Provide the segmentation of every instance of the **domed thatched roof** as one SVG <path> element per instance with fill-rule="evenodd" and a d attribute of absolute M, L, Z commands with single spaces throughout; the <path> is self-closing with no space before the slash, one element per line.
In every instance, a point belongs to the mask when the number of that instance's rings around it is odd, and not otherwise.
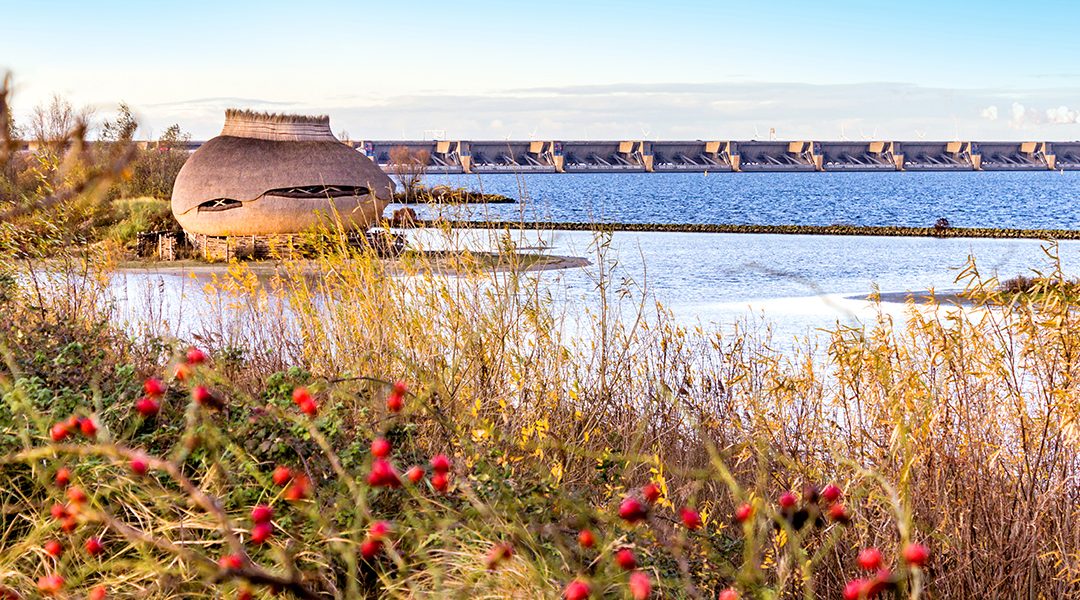
<path fill-rule="evenodd" d="M 328 117 L 277 115 L 229 109 L 221 136 L 209 140 L 193 153 L 181 170 L 174 185 L 172 200 L 173 212 L 186 230 L 207 235 L 256 235 L 299 232 L 315 223 L 319 212 L 339 211 L 350 226 L 363 227 L 378 218 L 393 194 L 393 182 L 370 159 L 338 141 L 331 131 Z"/>

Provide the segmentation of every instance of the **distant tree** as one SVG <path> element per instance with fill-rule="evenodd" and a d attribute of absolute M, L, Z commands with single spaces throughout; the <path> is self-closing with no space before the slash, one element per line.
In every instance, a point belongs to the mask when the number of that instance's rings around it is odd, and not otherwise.
<path fill-rule="evenodd" d="M 416 193 L 425 174 L 430 160 L 430 152 L 425 149 L 413 151 L 404 146 L 392 147 L 389 153 L 391 170 L 402 186 L 406 199 L 410 198 Z"/>
<path fill-rule="evenodd" d="M 49 103 L 36 106 L 30 118 L 28 129 L 31 140 L 37 143 L 39 153 L 51 158 L 59 157 L 70 138 L 83 139 L 89 127 L 92 111 L 87 107 L 76 109 L 67 99 L 55 94 Z"/>
<path fill-rule="evenodd" d="M 114 120 L 106 120 L 102 125 L 100 140 L 108 142 L 129 142 L 133 140 L 139 125 L 137 119 L 132 112 L 129 106 L 125 102 L 119 103 L 117 118 Z"/>

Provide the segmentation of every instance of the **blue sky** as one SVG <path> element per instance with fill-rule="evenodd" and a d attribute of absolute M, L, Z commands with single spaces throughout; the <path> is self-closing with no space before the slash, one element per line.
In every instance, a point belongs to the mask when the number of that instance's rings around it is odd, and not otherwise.
<path fill-rule="evenodd" d="M 347 131 L 352 138 L 420 137 L 439 129 L 450 138 L 765 138 L 772 127 L 779 138 L 1080 139 L 1080 18 L 1080 2 L 1027 2 L 697 2 L 683 1 L 421 2 L 121 2 L 0 0 L 0 68 L 13 71 L 20 115 L 57 92 L 108 116 L 120 99 L 135 107 L 145 125 L 141 136 L 152 136 L 175 121 L 201 139 L 219 131 L 224 107 L 236 106 L 289 112 L 330 114 L 335 131 Z"/>

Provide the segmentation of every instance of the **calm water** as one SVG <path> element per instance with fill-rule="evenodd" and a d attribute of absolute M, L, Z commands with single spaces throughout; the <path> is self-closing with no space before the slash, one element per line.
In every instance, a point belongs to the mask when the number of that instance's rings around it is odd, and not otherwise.
<path fill-rule="evenodd" d="M 626 174 L 564 174 L 428 176 L 428 183 L 465 187 L 527 200 L 519 204 L 473 207 L 472 217 L 549 222 L 600 222 L 728 224 L 863 225 L 931 226 L 940 216 L 961 227 L 1044 228 L 1072 229 L 1080 226 L 1080 172 L 964 172 L 802 173 Z"/>

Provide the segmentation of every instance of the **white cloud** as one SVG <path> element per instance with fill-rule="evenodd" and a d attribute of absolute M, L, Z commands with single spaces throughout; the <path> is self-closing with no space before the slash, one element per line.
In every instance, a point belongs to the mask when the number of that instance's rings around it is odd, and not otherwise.
<path fill-rule="evenodd" d="M 1051 123 L 1060 124 L 1080 123 L 1080 113 L 1063 105 L 1056 108 L 1051 108 L 1046 111 L 1047 120 Z"/>
<path fill-rule="evenodd" d="M 997 105 L 992 105 L 985 108 L 981 111 L 980 115 L 984 118 L 991 121 L 997 121 L 999 114 Z"/>

